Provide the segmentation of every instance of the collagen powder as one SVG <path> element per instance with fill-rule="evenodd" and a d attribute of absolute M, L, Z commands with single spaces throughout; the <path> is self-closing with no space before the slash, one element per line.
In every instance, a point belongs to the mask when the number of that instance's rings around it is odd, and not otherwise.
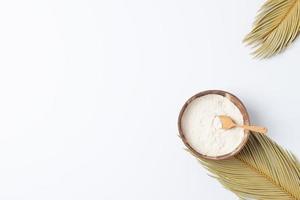
<path fill-rule="evenodd" d="M 196 98 L 191 102 L 189 103 L 184 112 L 181 119 L 181 127 L 187 141 L 193 149 L 200 153 L 204 155 L 211 156 L 219 156 L 227 154 L 232 152 L 243 142 L 244 132 L 243 128 L 234 128 L 227 130 L 222 129 L 222 125 L 218 117 L 220 115 L 225 115 L 230 117 L 239 125 L 243 125 L 243 118 L 242 114 L 238 108 L 227 98 L 217 94 L 209 94 L 204 96 Z"/>

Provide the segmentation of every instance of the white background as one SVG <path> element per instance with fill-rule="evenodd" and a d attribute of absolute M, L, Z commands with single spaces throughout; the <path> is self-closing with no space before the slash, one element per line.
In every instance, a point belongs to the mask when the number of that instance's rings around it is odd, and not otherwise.
<path fill-rule="evenodd" d="M 185 152 L 177 134 L 177 116 L 184 101 L 197 92 L 208 89 L 221 89 L 230 91 L 242 99 L 248 109 L 253 123 L 267 126 L 271 137 L 300 157 L 299 134 L 300 104 L 300 62 L 299 58 L 300 44 L 299 39 L 283 54 L 268 60 L 255 60 L 249 54 L 251 50 L 240 42 L 250 29 L 256 13 L 263 1 L 245 1 L 153 0 L 149 1 L 133 0 L 48 0 L 8 1 L 2 0 L 0 6 L 0 199 L 11 200 L 86 200 L 167 200 L 194 200 L 237 199 L 232 193 L 224 189 L 216 180 L 212 179 L 193 157 Z"/>

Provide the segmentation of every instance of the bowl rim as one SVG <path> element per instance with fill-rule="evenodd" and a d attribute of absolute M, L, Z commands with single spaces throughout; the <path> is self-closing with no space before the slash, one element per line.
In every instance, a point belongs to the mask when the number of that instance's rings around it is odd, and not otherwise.
<path fill-rule="evenodd" d="M 213 160 L 221 160 L 230 158 L 239 153 L 243 148 L 246 144 L 249 138 L 250 133 L 251 132 L 245 129 L 244 130 L 244 136 L 243 140 L 239 146 L 235 148 L 232 152 L 223 155 L 217 156 L 209 156 L 202 154 L 197 151 L 190 145 L 185 137 L 184 132 L 183 132 L 181 123 L 183 114 L 184 114 L 185 110 L 190 103 L 197 98 L 207 95 L 211 94 L 215 94 L 220 95 L 230 100 L 240 111 L 243 117 L 244 125 L 250 125 L 250 120 L 249 115 L 246 108 L 240 99 L 234 95 L 229 92 L 221 90 L 207 90 L 198 93 L 189 98 L 182 107 L 179 114 L 178 119 L 178 125 L 179 135 L 182 140 L 184 144 L 192 154 L 199 158 L 203 158 Z"/>

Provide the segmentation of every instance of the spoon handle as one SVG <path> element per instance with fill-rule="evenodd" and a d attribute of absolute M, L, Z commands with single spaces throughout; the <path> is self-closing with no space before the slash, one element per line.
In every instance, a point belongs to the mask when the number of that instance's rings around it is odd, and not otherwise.
<path fill-rule="evenodd" d="M 259 133 L 264 134 L 268 133 L 267 132 L 267 128 L 263 127 L 256 126 L 242 125 L 244 126 L 239 126 L 241 127 L 248 130 Z"/>

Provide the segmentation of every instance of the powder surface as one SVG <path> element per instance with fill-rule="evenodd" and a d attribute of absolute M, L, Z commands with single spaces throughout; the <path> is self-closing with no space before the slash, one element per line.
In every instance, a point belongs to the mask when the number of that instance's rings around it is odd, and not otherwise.
<path fill-rule="evenodd" d="M 242 143 L 244 135 L 244 130 L 241 128 L 235 128 L 227 130 L 222 129 L 221 122 L 217 116 L 222 115 L 226 115 L 230 117 L 239 125 L 243 125 L 243 117 L 239 109 L 228 99 L 220 95 L 214 94 L 210 94 L 194 99 L 186 108 L 182 116 L 181 123 L 182 129 L 188 142 L 194 150 L 204 155 L 211 156 L 219 156 L 227 154 L 232 152 Z"/>

